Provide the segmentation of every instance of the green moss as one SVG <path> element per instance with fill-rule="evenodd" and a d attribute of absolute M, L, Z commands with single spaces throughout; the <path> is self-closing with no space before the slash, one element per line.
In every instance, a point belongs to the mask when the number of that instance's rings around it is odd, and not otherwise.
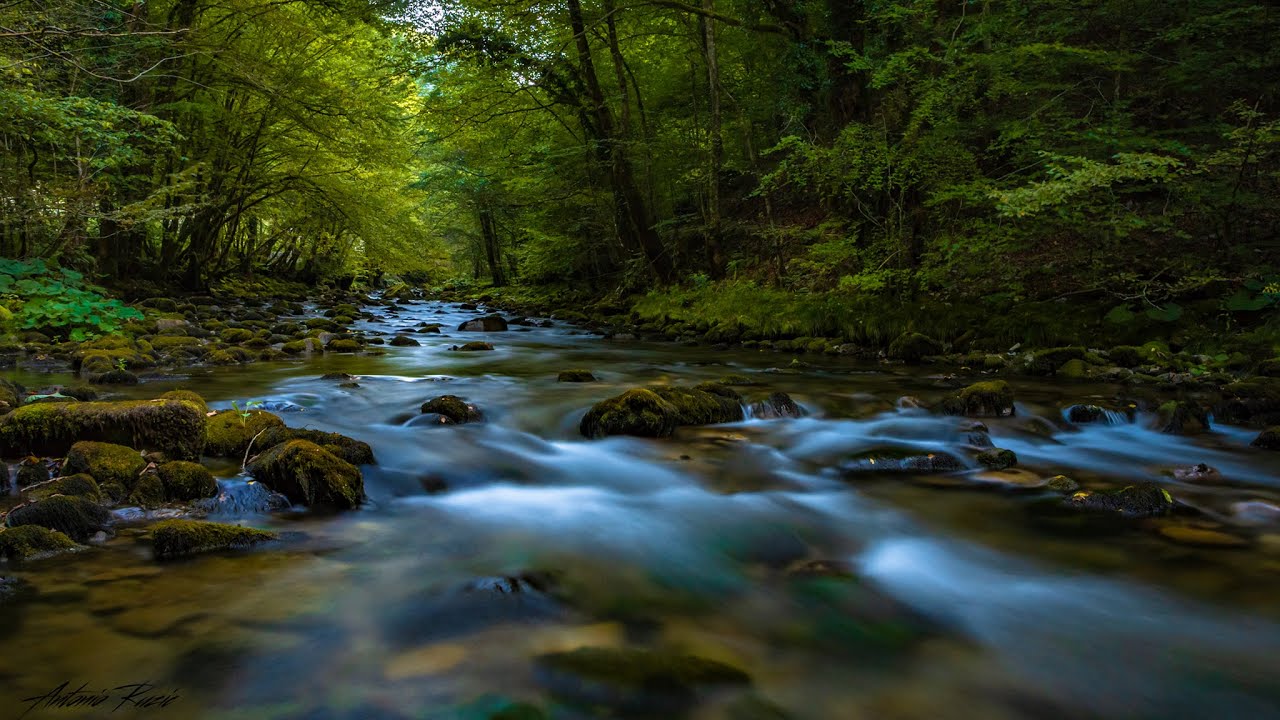
<path fill-rule="evenodd" d="M 25 561 L 39 559 L 53 555 L 77 550 L 79 546 L 65 534 L 35 525 L 26 525 L 0 530 L 0 555 L 11 561 Z"/>
<path fill-rule="evenodd" d="M 596 381 L 596 378 L 591 371 L 582 369 L 575 369 L 571 370 L 566 370 L 559 373 L 557 378 L 558 382 L 581 383 Z"/>
<path fill-rule="evenodd" d="M 992 448 L 979 454 L 976 459 L 979 463 L 988 469 L 993 470 L 1003 470 L 1017 465 L 1017 458 L 1014 452 L 1006 449 Z"/>
<path fill-rule="evenodd" d="M 284 427 L 284 422 L 277 416 L 269 412 L 258 410 L 249 411 L 249 417 L 243 417 L 238 411 L 228 410 L 207 418 L 205 453 L 211 457 L 227 457 L 239 459 L 244 455 L 254 437 L 265 430 Z"/>
<path fill-rule="evenodd" d="M 152 544 L 156 559 L 170 559 L 201 553 L 245 548 L 261 543 L 276 540 L 278 536 L 271 532 L 228 524 L 176 519 L 159 522 L 152 529 Z"/>
<path fill-rule="evenodd" d="M 154 509 L 163 505 L 166 499 L 166 492 L 164 484 L 156 474 L 150 472 L 138 478 L 128 498 L 128 503 L 145 509 Z"/>
<path fill-rule="evenodd" d="M 1066 379 L 1082 379 L 1086 376 L 1087 366 L 1084 360 L 1080 359 L 1073 359 L 1068 361 L 1056 370 L 1055 376 Z"/>
<path fill-rule="evenodd" d="M 241 328 L 230 328 L 220 332 L 220 339 L 229 344 L 236 344 L 246 342 L 254 337 L 253 331 Z"/>
<path fill-rule="evenodd" d="M 723 377 L 718 381 L 720 384 L 730 386 L 759 386 L 764 384 L 746 375 L 736 374 L 731 374 Z"/>
<path fill-rule="evenodd" d="M 1266 426 L 1280 424 L 1280 379 L 1259 377 L 1232 383 L 1223 388 L 1223 399 L 1215 408 L 1215 416 L 1224 423 Z"/>
<path fill-rule="evenodd" d="M 670 437 L 674 432 L 677 422 L 677 409 L 650 389 L 633 389 L 615 397 L 599 402 L 590 409 L 580 422 L 580 433 L 586 437 L 596 438 L 614 435 L 630 435 L 659 438 Z"/>
<path fill-rule="evenodd" d="M 1063 475 L 1058 475 L 1047 480 L 1046 488 L 1059 492 L 1074 492 L 1078 490 L 1080 486 L 1078 482 L 1071 478 Z"/>
<path fill-rule="evenodd" d="M 360 343 L 352 339 L 336 339 L 330 341 L 325 347 L 326 351 L 337 353 L 358 353 L 362 349 Z"/>
<path fill-rule="evenodd" d="M 188 501 L 208 498 L 217 495 L 218 485 L 212 473 L 201 464 L 185 461 L 174 461 L 157 466 L 157 474 L 163 485 L 165 495 L 169 500 Z"/>
<path fill-rule="evenodd" d="M 63 456 L 78 441 L 88 440 L 120 444 L 144 450 L 158 450 L 175 459 L 197 459 L 203 449 L 205 418 L 203 413 L 186 402 L 171 400 L 137 401 L 42 404 L 25 406 L 0 419 L 0 446 L 24 453 L 46 456 Z"/>
<path fill-rule="evenodd" d="M 139 475 L 148 464 L 138 451 L 122 445 L 91 441 L 76 442 L 69 450 L 62 469 L 65 474 L 88 473 L 99 483 L 118 483 L 131 490 Z"/>
<path fill-rule="evenodd" d="M 129 492 L 124 486 L 118 483 L 105 483 L 100 485 L 100 487 L 103 499 L 111 505 L 115 505 L 125 501 L 127 499 Z"/>
<path fill-rule="evenodd" d="M 50 471 L 44 462 L 38 458 L 30 457 L 23 459 L 18 465 L 15 477 L 16 485 L 21 488 L 50 480 Z"/>
<path fill-rule="evenodd" d="M 1083 359 L 1087 351 L 1082 347 L 1059 347 L 1032 353 L 1026 364 L 1025 369 L 1028 374 L 1044 376 L 1052 376 L 1069 361 Z"/>
<path fill-rule="evenodd" d="M 87 385 L 76 385 L 64 387 L 59 390 L 60 394 L 73 398 L 80 401 L 89 402 L 94 401 L 98 399 L 98 392 L 93 388 Z"/>
<path fill-rule="evenodd" d="M 1197 404 L 1184 401 L 1169 401 L 1160 406 L 1157 411 L 1159 428 L 1164 433 L 1188 435 L 1201 433 L 1210 430 L 1210 421 L 1207 412 Z"/>
<path fill-rule="evenodd" d="M 432 399 L 421 405 L 421 412 L 425 414 L 429 413 L 442 415 L 454 423 L 461 424 L 483 420 L 483 416 L 476 406 L 455 395 L 444 395 Z"/>
<path fill-rule="evenodd" d="M 181 335 L 163 335 L 152 338 L 151 343 L 154 349 L 164 352 L 172 351 L 176 349 L 191 348 L 199 347 L 203 345 L 203 341 L 198 338 Z"/>
<path fill-rule="evenodd" d="M 305 341 L 299 340 L 283 343 L 281 350 L 288 355 L 296 355 L 304 353 L 307 348 Z"/>
<path fill-rule="evenodd" d="M 941 344 L 931 338 L 920 333 L 909 332 L 904 333 L 893 340 L 888 347 L 887 356 L 891 359 L 915 363 L 927 356 L 941 355 L 942 349 Z"/>
<path fill-rule="evenodd" d="M 161 399 L 177 400 L 187 402 L 198 408 L 203 412 L 208 412 L 208 407 L 204 398 L 196 392 L 188 390 L 172 390 L 160 395 Z"/>
<path fill-rule="evenodd" d="M 1013 414 L 1014 392 L 1007 382 L 1002 380 L 974 383 L 955 394 L 944 398 L 942 405 L 944 412 L 950 415 L 961 415 L 969 417 L 997 417 Z"/>
<path fill-rule="evenodd" d="M 290 440 L 302 439 L 315 444 L 343 460 L 354 465 L 376 464 L 376 460 L 370 446 L 366 443 L 341 434 L 309 429 L 278 427 L 269 429 L 261 435 L 255 445 L 260 452 Z"/>
<path fill-rule="evenodd" d="M 1118 346 L 1113 348 L 1107 353 L 1111 362 L 1121 367 L 1130 368 L 1136 367 L 1144 363 L 1145 359 L 1140 349 L 1134 346 Z"/>
<path fill-rule="evenodd" d="M 18 527 L 28 525 L 35 525 L 59 531 L 78 542 L 84 542 L 105 525 L 108 519 L 108 512 L 94 502 L 85 498 L 62 495 L 55 495 L 42 500 L 17 507 L 8 514 L 7 523 L 8 527 Z"/>
<path fill-rule="evenodd" d="M 55 495 L 63 495 L 83 497 L 89 500 L 96 502 L 100 500 L 102 495 L 100 487 L 91 475 L 84 473 L 79 473 L 58 478 L 48 483 L 32 489 L 29 493 L 30 499 L 39 500 Z"/>
<path fill-rule="evenodd" d="M 347 509 L 357 507 L 363 499 L 363 479 L 359 469 L 313 443 L 303 440 L 290 440 L 261 453 L 253 463 L 250 470 L 256 480 L 289 498 L 292 502 L 323 509 Z"/>
<path fill-rule="evenodd" d="M 678 425 L 696 425 L 715 424 L 741 421 L 744 417 L 741 396 L 730 387 L 717 383 L 704 383 L 692 388 L 672 387 L 660 387 L 652 388 L 653 392 L 673 406 L 676 411 L 676 421 Z"/>

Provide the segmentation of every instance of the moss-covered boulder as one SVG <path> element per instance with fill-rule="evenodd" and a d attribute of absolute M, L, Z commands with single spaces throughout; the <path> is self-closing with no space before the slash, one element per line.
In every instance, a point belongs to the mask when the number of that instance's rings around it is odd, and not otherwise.
<path fill-rule="evenodd" d="M 212 497 L 218 494 L 218 485 L 211 471 L 197 463 L 182 461 L 174 461 L 158 465 L 156 474 L 163 485 L 165 495 L 168 499 L 178 501 L 190 501 Z"/>
<path fill-rule="evenodd" d="M 166 491 L 163 483 L 155 472 L 148 472 L 140 477 L 134 485 L 127 499 L 128 504 L 146 509 L 153 509 L 161 507 L 166 501 Z"/>
<path fill-rule="evenodd" d="M 1157 423 L 1160 431 L 1164 433 L 1185 435 L 1202 433 L 1208 431 L 1210 427 L 1210 421 L 1206 410 L 1197 404 L 1185 401 L 1171 401 L 1163 404 L 1157 410 Z"/>
<path fill-rule="evenodd" d="M 161 394 L 161 399 L 175 400 L 187 402 L 198 408 L 203 412 L 208 412 L 208 407 L 206 401 L 201 395 L 193 391 L 187 390 L 173 390 Z"/>
<path fill-rule="evenodd" d="M 234 410 L 226 410 L 207 418 L 205 454 L 211 457 L 225 457 L 241 459 L 255 437 L 267 430 L 286 426 L 284 421 L 275 414 L 261 410 L 251 410 L 244 413 Z M 260 447 L 255 443 L 254 448 Z"/>
<path fill-rule="evenodd" d="M 1141 518 L 1165 515 L 1173 510 L 1173 500 L 1170 494 L 1156 483 L 1144 483 L 1112 491 L 1081 491 L 1075 493 L 1063 501 L 1067 507 L 1084 510 L 1115 514 L 1129 518 Z"/>
<path fill-rule="evenodd" d="M 1088 374 L 1088 367 L 1084 360 L 1080 359 L 1073 359 L 1066 362 L 1056 370 L 1055 375 L 1060 378 L 1076 380 L 1085 378 Z"/>
<path fill-rule="evenodd" d="M 1231 424 L 1245 424 L 1266 427 L 1280 424 L 1280 379 L 1274 378 L 1259 377 L 1232 383 L 1224 387 L 1222 400 L 1215 406 L 1215 417 L 1221 422 Z"/>
<path fill-rule="evenodd" d="M 416 347 L 421 346 L 421 343 L 416 339 L 403 335 L 398 335 L 392 338 L 388 344 L 394 347 Z"/>
<path fill-rule="evenodd" d="M 657 438 L 671 437 L 677 425 L 677 412 L 675 407 L 651 390 L 645 389 L 633 389 L 615 397 L 599 402 L 590 409 L 580 422 L 580 433 L 587 438 L 597 438 L 614 435 L 630 435 Z"/>
<path fill-rule="evenodd" d="M 363 499 L 363 480 L 360 469 L 307 440 L 290 440 L 261 453 L 249 468 L 255 479 L 271 489 L 282 494 L 292 502 L 319 509 L 348 509 L 357 507 Z"/>
<path fill-rule="evenodd" d="M 1046 483 L 1045 487 L 1056 492 L 1073 493 L 1079 490 L 1080 486 L 1078 482 L 1067 476 L 1061 475 L 1057 475 L 1050 478 Z"/>
<path fill-rule="evenodd" d="M 487 351 L 492 351 L 496 348 L 491 344 L 486 342 L 470 342 L 460 346 L 455 346 L 451 349 L 468 352 Z"/>
<path fill-rule="evenodd" d="M 546 654 L 536 658 L 535 667 L 538 678 L 552 694 L 576 705 L 613 708 L 628 716 L 639 712 L 645 717 L 679 717 L 706 692 L 729 688 L 745 688 L 751 685 L 751 679 L 744 671 L 721 662 L 679 653 L 629 648 L 584 647 L 571 651 Z"/>
<path fill-rule="evenodd" d="M 887 358 L 909 362 L 917 362 L 928 356 L 935 356 L 942 353 L 942 346 L 939 342 L 920 333 L 910 332 L 901 335 L 891 342 L 887 351 Z"/>
<path fill-rule="evenodd" d="M 19 462 L 15 473 L 15 483 L 20 488 L 48 481 L 51 476 L 50 470 L 42 459 L 34 457 L 26 457 Z"/>
<path fill-rule="evenodd" d="M 1026 359 L 1024 370 L 1029 374 L 1043 376 L 1053 376 L 1071 360 L 1083 360 L 1087 351 L 1082 347 L 1058 347 L 1031 353 Z"/>
<path fill-rule="evenodd" d="M 254 447 L 264 451 L 290 440 L 302 439 L 315 444 L 343 460 L 354 465 L 376 464 L 376 460 L 371 447 L 366 443 L 341 434 L 309 429 L 282 427 L 273 427 L 261 435 Z"/>
<path fill-rule="evenodd" d="M 673 406 L 676 411 L 676 421 L 678 425 L 706 425 L 741 421 L 744 417 L 744 413 L 741 396 L 730 387 L 717 383 L 704 383 L 691 388 L 677 387 L 660 387 L 652 388 L 653 392 Z"/>
<path fill-rule="evenodd" d="M 222 523 L 175 519 L 158 523 L 152 529 L 152 544 L 155 557 L 162 560 L 183 557 L 201 553 L 247 548 L 260 543 L 276 540 L 278 536 L 272 532 Z"/>
<path fill-rule="evenodd" d="M 7 515 L 6 526 L 13 528 L 29 525 L 34 525 L 59 531 L 78 542 L 84 542 L 104 526 L 108 519 L 108 512 L 96 503 L 85 498 L 62 495 L 57 495 L 38 501 L 16 507 Z"/>
<path fill-rule="evenodd" d="M 72 475 L 82 473 L 90 474 L 99 484 L 118 483 L 131 490 L 140 474 L 147 467 L 147 462 L 138 451 L 125 446 L 108 443 L 89 441 L 83 441 L 74 444 L 68 452 L 63 467 L 63 474 Z"/>
<path fill-rule="evenodd" d="M 6 379 L 0 377 L 0 407 L 17 408 L 22 404 L 21 399 L 25 393 L 25 389 L 21 386 Z"/>
<path fill-rule="evenodd" d="M 353 339 L 333 339 L 325 347 L 325 351 L 334 353 L 345 354 L 359 353 L 362 348 L 361 344 L 357 341 Z"/>
<path fill-rule="evenodd" d="M 0 419 L 0 453 L 31 454 L 46 456 L 63 456 L 78 441 L 98 441 L 125 445 L 143 450 L 161 451 L 173 459 L 195 460 L 199 457 L 205 446 L 205 414 L 188 402 L 170 399 L 145 401 L 59 403 L 24 406 Z"/>
<path fill-rule="evenodd" d="M 77 550 L 80 546 L 63 533 L 36 525 L 24 525 L 22 526 L 0 529 L 0 556 L 12 561 L 26 561 L 40 559 L 54 555 Z"/>
<path fill-rule="evenodd" d="M 1252 447 L 1269 450 L 1280 450 L 1280 426 L 1275 426 L 1267 429 L 1261 432 L 1251 443 Z"/>
<path fill-rule="evenodd" d="M 597 379 L 591 371 L 583 369 L 574 369 L 560 372 L 557 377 L 558 382 L 578 383 L 595 382 Z"/>
<path fill-rule="evenodd" d="M 1007 382 L 1000 380 L 975 383 L 952 395 L 943 399 L 942 406 L 944 412 L 950 415 L 960 415 L 968 417 L 1000 417 L 1014 414 L 1014 392 Z"/>
<path fill-rule="evenodd" d="M 91 501 L 98 502 L 102 496 L 100 486 L 91 475 L 84 473 L 79 473 L 58 478 L 30 490 L 28 496 L 34 500 L 40 500 L 55 495 L 63 495 L 83 497 Z"/>
<path fill-rule="evenodd" d="M 992 448 L 979 453 L 976 457 L 976 461 L 989 470 L 1003 470 L 1013 467 L 1017 465 L 1017 459 L 1016 455 L 1013 451 L 1006 449 Z"/>
<path fill-rule="evenodd" d="M 429 400 L 420 407 L 422 414 L 436 414 L 446 418 L 454 424 L 462 424 L 472 422 L 478 422 L 483 420 L 483 415 L 476 406 L 455 395 L 444 395 Z"/>
<path fill-rule="evenodd" d="M 1107 356 L 1111 362 L 1120 367 L 1129 368 L 1137 367 L 1144 364 L 1147 360 L 1141 348 L 1134 346 L 1116 346 L 1107 352 Z"/>

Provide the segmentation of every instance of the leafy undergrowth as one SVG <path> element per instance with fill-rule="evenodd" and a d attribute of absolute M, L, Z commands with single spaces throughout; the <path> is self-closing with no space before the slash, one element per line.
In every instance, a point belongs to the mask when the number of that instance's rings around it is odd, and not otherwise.
<path fill-rule="evenodd" d="M 0 259 L 0 330 L 7 334 L 24 331 L 39 331 L 77 341 L 81 341 L 118 332 L 129 321 L 143 319 L 143 314 L 115 299 L 108 298 L 104 289 L 87 282 L 82 274 L 73 270 L 50 265 L 41 260 Z"/>

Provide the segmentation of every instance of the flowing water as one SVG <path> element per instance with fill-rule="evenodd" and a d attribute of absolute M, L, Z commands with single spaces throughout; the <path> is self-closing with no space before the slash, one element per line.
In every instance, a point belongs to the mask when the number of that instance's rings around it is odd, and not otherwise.
<path fill-rule="evenodd" d="M 562 718 L 608 717 L 555 693 L 533 658 L 582 646 L 664 648 L 720 660 L 750 672 L 752 691 L 713 697 L 688 712 L 696 718 L 1280 718 L 1280 526 L 1248 529 L 1245 548 L 1194 547 L 1170 542 L 1144 523 L 1084 522 L 1052 509 L 1054 494 L 904 474 L 843 480 L 836 467 L 851 456 L 884 447 L 967 456 L 964 422 L 895 404 L 902 395 L 934 402 L 959 382 L 920 371 L 824 357 L 793 368 L 785 355 L 612 341 L 562 325 L 486 334 L 494 352 L 451 352 L 447 346 L 478 335 L 449 331 L 474 313 L 438 303 L 411 303 L 357 326 L 372 335 L 439 321 L 444 335 L 419 334 L 423 347 L 389 348 L 384 356 L 346 356 L 195 371 L 125 391 L 140 398 L 178 387 L 199 391 L 217 407 L 259 398 L 298 406 L 280 414 L 289 424 L 340 432 L 370 442 L 380 463 L 364 469 L 368 506 L 340 516 L 252 515 L 232 506 L 224 517 L 286 532 L 286 542 L 255 551 L 160 564 L 127 525 L 104 547 L 5 573 L 31 582 L 35 596 L 0 608 L 0 717 L 20 717 L 34 698 L 66 682 L 94 691 L 142 681 L 180 697 L 165 707 L 34 708 L 27 717 L 354 718 L 483 718 L 506 703 L 526 700 Z M 1092 486 L 1154 479 L 1213 518 L 1226 519 L 1245 501 L 1278 502 L 1279 454 L 1249 449 L 1250 431 L 1227 427 L 1194 439 L 1155 433 L 1140 416 L 1072 428 L 1061 414 L 1072 403 L 1115 399 L 1120 387 L 1017 381 L 1018 416 L 987 422 L 995 445 L 1016 451 L 1022 469 L 1041 477 L 1064 473 Z M 576 423 L 591 403 L 636 385 L 711 381 L 733 372 L 764 383 L 745 392 L 788 391 L 810 416 L 680 430 L 675 440 L 581 439 Z M 481 407 L 487 422 L 457 427 L 413 422 L 422 401 L 447 392 Z M 1165 476 L 1167 468 L 1204 462 L 1219 469 L 1225 482 L 1198 485 Z M 855 579 L 804 576 L 787 571 L 814 559 L 850 568 Z M 592 369 L 600 383 L 558 383 L 559 369 Z M 223 487 L 234 495 L 249 487 L 227 467 Z M 319 377 L 334 371 L 358 375 L 357 388 Z M 36 386 L 60 377 L 17 377 Z"/>

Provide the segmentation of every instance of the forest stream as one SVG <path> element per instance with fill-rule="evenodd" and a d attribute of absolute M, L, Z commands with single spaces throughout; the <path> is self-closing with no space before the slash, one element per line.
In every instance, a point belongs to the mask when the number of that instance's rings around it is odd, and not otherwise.
<path fill-rule="evenodd" d="M 820 356 L 794 368 L 786 354 L 607 339 L 561 322 L 485 334 L 494 352 L 450 352 L 459 325 L 477 312 L 438 302 L 414 301 L 352 325 L 372 337 L 439 322 L 445 331 L 379 356 L 325 354 L 312 359 L 193 369 L 114 392 L 147 399 L 169 389 L 195 389 L 217 409 L 260 399 L 290 425 L 343 433 L 371 444 L 378 463 L 363 467 L 367 503 L 342 515 L 263 513 L 235 462 L 223 466 L 212 519 L 277 530 L 284 540 L 254 549 L 158 563 L 118 509 L 116 536 L 98 548 L 5 572 L 33 588 L 0 614 L 2 717 L 345 718 L 431 718 L 548 717 L 837 718 L 1280 718 L 1280 509 L 1280 455 L 1248 447 L 1256 432 L 1219 424 L 1200 436 L 1162 435 L 1144 415 L 1114 412 L 1092 423 L 1068 423 L 1066 407 L 1116 398 L 1121 386 L 1017 377 L 1016 415 L 984 420 L 992 444 L 1016 452 L 1017 469 L 987 472 L 972 461 L 972 422 L 914 407 L 931 405 L 957 386 L 942 370 Z M 798 402 L 806 416 L 680 428 L 673 439 L 582 438 L 577 424 L 590 405 L 632 387 L 712 381 L 731 373 L 759 383 L 740 388 L 750 400 L 783 390 Z M 739 668 L 750 677 L 692 697 L 679 685 L 568 678 L 539 659 L 583 647 L 684 653 Z M 1092 486 L 1154 481 L 1201 513 L 1196 519 L 1119 520 L 1061 511 L 1062 494 L 1042 487 L 1057 474 Z M 92 692 L 145 681 L 173 699 L 163 708 L 110 701 L 95 707 L 48 708 L 31 701 L 66 682 Z M 461 396 L 484 413 L 484 422 L 441 426 L 418 413 L 422 402 L 445 393 Z M 943 473 L 879 472 L 873 461 L 913 454 L 954 455 L 967 467 Z M 557 383 L 560 370 L 589 368 L 598 382 Z M 1211 482 L 1170 472 L 1204 463 L 1218 470 Z M 18 372 L 12 379 L 38 387 L 62 378 Z M 329 373 L 350 373 L 354 382 L 321 378 Z"/>

